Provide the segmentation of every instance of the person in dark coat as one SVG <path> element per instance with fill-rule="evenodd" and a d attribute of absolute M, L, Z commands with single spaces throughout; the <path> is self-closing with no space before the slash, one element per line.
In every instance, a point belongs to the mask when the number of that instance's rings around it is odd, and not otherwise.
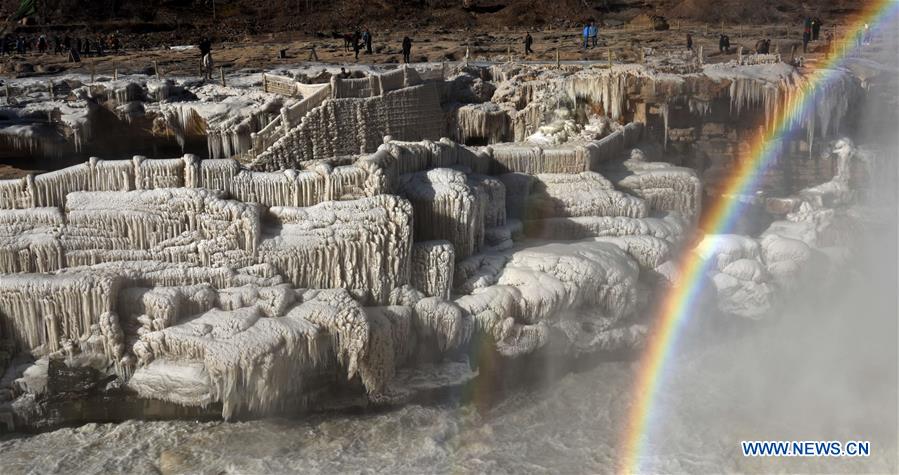
<path fill-rule="evenodd" d="M 692 51 L 693 49 L 693 41 L 691 33 L 687 33 L 686 38 L 686 49 Z"/>
<path fill-rule="evenodd" d="M 808 53 L 808 44 L 811 38 L 811 32 L 810 30 L 806 30 L 803 34 L 803 40 L 802 38 L 803 46 L 803 51 L 804 53 Z"/>
<path fill-rule="evenodd" d="M 211 53 L 211 47 L 212 49 L 211 41 L 207 37 L 203 37 L 199 43 L 198 46 L 200 53 L 201 59 L 208 54 Z"/>
<path fill-rule="evenodd" d="M 529 54 L 533 53 L 533 51 L 531 47 L 533 43 L 533 39 L 529 32 L 526 32 L 525 40 L 524 41 L 525 49 L 524 53 L 526 57 Z"/>
<path fill-rule="evenodd" d="M 372 45 L 372 36 L 371 32 L 367 29 L 366 29 L 363 34 L 363 40 L 365 45 L 366 53 L 369 54 L 373 54 Z"/>
<path fill-rule="evenodd" d="M 360 52 L 362 48 L 361 37 L 360 32 L 355 32 L 352 39 L 352 45 L 355 56 L 355 60 L 358 61 Z"/>
<path fill-rule="evenodd" d="M 821 22 L 820 18 L 817 17 L 812 20 L 812 40 L 816 42 L 819 38 L 821 26 L 822 22 Z"/>
<path fill-rule="evenodd" d="M 407 36 L 402 39 L 402 45 L 403 59 L 404 63 L 411 63 L 411 56 L 412 40 Z"/>

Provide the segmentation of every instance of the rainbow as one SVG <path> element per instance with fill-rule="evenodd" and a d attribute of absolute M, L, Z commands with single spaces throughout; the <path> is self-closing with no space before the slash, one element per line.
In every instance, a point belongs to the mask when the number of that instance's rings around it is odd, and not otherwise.
<path fill-rule="evenodd" d="M 899 7 L 899 0 L 873 0 L 866 4 L 841 39 L 834 39 L 832 56 L 807 77 L 807 82 L 775 115 L 769 127 L 751 142 L 749 150 L 726 180 L 722 189 L 721 198 L 712 203 L 700 222 L 698 229 L 699 233 L 714 234 L 726 233 L 732 230 L 745 205 L 738 197 L 756 190 L 758 181 L 767 167 L 778 155 L 780 139 L 808 114 L 818 94 L 825 90 L 836 77 L 835 68 L 841 65 L 856 47 L 859 36 L 867 25 L 873 29 L 895 17 Z M 697 296 L 702 288 L 702 277 L 709 269 L 711 259 L 705 261 L 696 253 L 686 252 L 677 265 L 678 282 L 662 298 L 652 330 L 637 371 L 633 392 L 636 399 L 629 410 L 619 448 L 622 456 L 617 469 L 622 473 L 640 473 L 640 460 L 645 453 L 650 425 L 654 418 L 655 400 L 679 335 L 693 312 Z"/>

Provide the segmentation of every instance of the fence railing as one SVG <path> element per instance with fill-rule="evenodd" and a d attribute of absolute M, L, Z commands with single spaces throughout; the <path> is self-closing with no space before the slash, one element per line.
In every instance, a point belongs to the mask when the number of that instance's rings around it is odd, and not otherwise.
<path fill-rule="evenodd" d="M 303 87 L 307 92 L 312 91 L 309 95 L 304 96 L 302 100 L 291 106 L 282 108 L 280 116 L 276 118 L 260 131 L 251 135 L 252 148 L 249 152 L 250 156 L 255 156 L 263 152 L 285 135 L 291 128 L 299 124 L 304 116 L 311 110 L 320 105 L 331 96 L 331 84 L 320 84 L 314 90 L 310 87 Z"/>

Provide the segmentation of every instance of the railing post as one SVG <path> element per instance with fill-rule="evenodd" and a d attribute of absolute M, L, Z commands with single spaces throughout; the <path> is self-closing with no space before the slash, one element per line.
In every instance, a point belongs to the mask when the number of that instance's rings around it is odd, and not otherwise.
<path fill-rule="evenodd" d="M 268 85 L 266 73 L 263 72 L 262 75 L 263 91 L 266 93 L 268 93 Z"/>
<path fill-rule="evenodd" d="M 289 132 L 292 126 L 289 119 L 289 112 L 286 107 L 282 107 L 281 112 L 281 118 L 282 126 L 285 136 Z"/>

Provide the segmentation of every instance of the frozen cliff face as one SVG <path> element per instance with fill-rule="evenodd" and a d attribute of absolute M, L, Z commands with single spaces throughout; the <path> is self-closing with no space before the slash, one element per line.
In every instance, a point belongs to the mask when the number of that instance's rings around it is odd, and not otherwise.
<path fill-rule="evenodd" d="M 344 368 L 350 378 L 358 375 L 369 391 L 380 391 L 393 374 L 394 349 L 390 329 L 373 330 L 368 313 L 345 291 L 301 291 L 281 287 L 272 289 L 259 289 L 255 300 L 242 300 L 235 309 L 221 301 L 217 308 L 206 311 L 182 324 L 142 335 L 133 349 L 143 367 L 135 373 L 132 385 L 143 396 L 167 399 L 166 385 L 145 383 L 172 364 L 203 369 L 189 374 L 194 386 L 206 381 L 208 390 L 192 401 L 188 401 L 172 387 L 181 404 L 202 405 L 214 400 L 223 402 L 223 417 L 230 418 L 238 409 L 255 413 L 264 413 L 290 406 L 301 407 L 305 385 L 315 383 L 316 374 L 336 364 Z M 267 315 L 263 308 L 274 297 L 284 302 L 275 314 Z M 381 325 L 402 325 L 408 330 L 408 322 L 393 322 L 379 317 L 373 318 Z M 409 336 L 400 331 L 401 342 Z"/>
<path fill-rule="evenodd" d="M 809 281 L 816 280 L 821 285 L 833 278 L 834 270 L 845 258 L 846 249 L 832 246 L 833 234 L 842 235 L 841 226 L 851 226 L 851 208 L 854 194 L 850 187 L 850 159 L 856 153 L 851 141 L 843 139 L 835 142 L 832 152 L 837 158 L 835 175 L 831 180 L 799 191 L 797 196 L 784 199 L 792 204 L 794 209 L 786 215 L 786 219 L 773 221 L 758 239 L 736 235 L 710 235 L 705 238 L 695 251 L 705 260 L 711 260 L 710 275 L 717 289 L 719 309 L 724 313 L 756 319 L 768 316 L 785 293 L 798 291 Z"/>
<path fill-rule="evenodd" d="M 615 245 L 597 242 L 579 242 L 570 244 L 549 244 L 508 251 L 481 258 L 477 256 L 460 263 L 457 292 L 470 294 L 458 298 L 454 301 L 472 316 L 476 329 L 494 340 L 501 354 L 516 356 L 536 351 L 547 343 L 551 327 L 560 325 L 563 319 L 584 319 L 598 323 L 590 328 L 597 330 L 610 329 L 613 324 L 630 316 L 636 305 L 636 283 L 639 272 L 637 264 Z"/>
<path fill-rule="evenodd" d="M 674 211 L 681 212 L 690 222 L 698 219 L 703 191 L 702 183 L 694 170 L 661 162 L 648 162 L 640 149 L 632 149 L 628 159 L 620 162 L 604 163 L 600 170 L 619 188 L 646 201 L 647 207 L 653 212 Z"/>
<path fill-rule="evenodd" d="M 38 272 L 42 273 L 56 270 L 64 266 L 63 259 L 63 250 L 58 236 L 63 226 L 63 217 L 57 208 L 33 208 L 26 210 L 0 210 L 0 273 Z"/>
<path fill-rule="evenodd" d="M 222 200 L 219 194 L 202 189 L 179 188 L 126 192 L 75 192 L 67 196 L 67 224 L 61 239 L 66 252 L 66 260 L 69 265 L 82 265 L 117 260 L 157 260 L 206 264 L 219 263 L 246 265 L 259 239 L 260 227 L 258 208 L 241 202 Z"/>
<path fill-rule="evenodd" d="M 559 240 L 574 240 L 595 237 L 618 236 L 650 236 L 662 239 L 677 247 L 685 236 L 686 230 L 691 226 L 679 213 L 671 212 L 659 217 L 635 218 L 618 216 L 554 218 L 524 221 L 524 230 L 527 235 L 535 238 Z"/>
<path fill-rule="evenodd" d="M 432 297 L 440 297 L 444 299 L 449 299 L 452 285 L 455 258 L 453 245 L 448 241 L 425 241 L 413 244 L 411 258 L 411 264 L 410 283 L 426 295 Z"/>
<path fill-rule="evenodd" d="M 553 217 L 618 216 L 637 218 L 647 217 L 646 203 L 640 198 L 615 190 L 612 184 L 600 174 L 593 172 L 583 172 L 575 175 L 561 174 L 540 174 L 535 176 L 525 203 L 525 219 L 529 220 Z"/>
<path fill-rule="evenodd" d="M 774 304 L 775 290 L 769 283 L 770 278 L 761 260 L 761 250 L 758 242 L 752 238 L 738 235 L 706 235 L 695 251 L 703 261 L 711 261 L 709 274 L 717 290 L 718 308 L 726 314 L 753 319 L 758 319 L 770 313 Z"/>
<path fill-rule="evenodd" d="M 412 236 L 412 207 L 408 201 L 391 195 L 381 195 L 360 200 L 343 202 L 327 202 L 308 208 L 274 207 L 269 212 L 275 224 L 266 229 L 257 251 L 260 261 L 270 263 L 296 287 L 363 289 L 377 302 L 386 302 L 392 289 L 408 283 Z"/>
<path fill-rule="evenodd" d="M 445 239 L 454 245 L 456 259 L 462 259 L 478 251 L 483 244 L 483 236 L 487 201 L 485 192 L 476 185 L 471 187 L 465 174 L 455 170 L 440 168 L 429 171 L 401 176 L 397 189 L 400 194 L 408 199 L 412 204 L 416 218 L 414 223 L 416 240 L 421 241 Z"/>

